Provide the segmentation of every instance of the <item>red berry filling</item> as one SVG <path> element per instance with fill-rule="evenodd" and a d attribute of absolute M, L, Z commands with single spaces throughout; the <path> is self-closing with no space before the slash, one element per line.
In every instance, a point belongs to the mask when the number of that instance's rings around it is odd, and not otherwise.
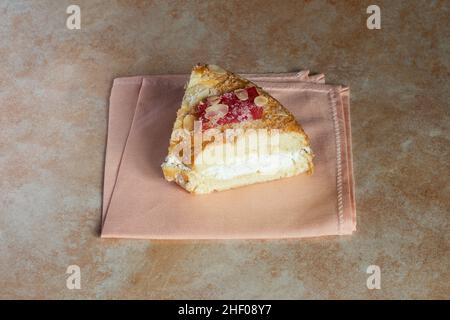
<path fill-rule="evenodd" d="M 251 87 L 240 90 L 239 98 L 237 94 L 238 90 L 234 92 L 229 92 L 217 97 L 211 103 L 211 99 L 206 99 L 199 103 L 196 108 L 196 115 L 202 122 L 203 129 L 206 129 L 214 127 L 218 125 L 223 125 L 233 123 L 238 123 L 246 121 L 261 119 L 263 115 L 263 108 L 255 104 L 254 101 L 259 94 L 256 87 Z M 208 117 L 207 112 L 207 108 L 214 104 L 223 104 L 229 107 L 226 114 L 219 114 L 219 116 L 214 118 Z"/>

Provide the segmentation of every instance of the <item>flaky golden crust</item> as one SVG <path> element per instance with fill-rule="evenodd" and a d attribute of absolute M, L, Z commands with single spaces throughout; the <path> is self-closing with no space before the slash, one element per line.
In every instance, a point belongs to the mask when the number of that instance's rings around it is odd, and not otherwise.
<path fill-rule="evenodd" d="M 303 136 L 309 146 L 309 138 L 289 110 L 282 106 L 281 103 L 267 93 L 266 91 L 255 84 L 231 72 L 223 70 L 219 67 L 205 64 L 198 64 L 193 69 L 191 77 L 186 89 L 181 108 L 177 111 L 177 117 L 173 129 L 179 129 L 183 128 L 192 131 L 191 122 L 183 121 L 187 116 L 193 120 L 197 120 L 194 107 L 202 100 L 208 96 L 219 95 L 239 89 L 255 86 L 260 94 L 268 99 L 268 102 L 264 108 L 263 117 L 261 120 L 218 126 L 217 129 L 223 130 L 231 128 L 251 128 L 256 129 L 260 128 L 273 129 L 278 129 L 287 132 L 297 132 Z M 200 99 L 193 98 L 199 91 L 207 94 L 205 96 L 199 95 Z"/>
<path fill-rule="evenodd" d="M 262 119 L 228 124 L 217 126 L 214 128 L 223 132 L 227 129 L 277 129 L 283 133 L 289 133 L 296 136 L 301 146 L 309 148 L 310 146 L 309 138 L 290 112 L 264 90 L 250 81 L 214 65 L 198 64 L 193 69 L 183 98 L 181 108 L 177 111 L 177 115 L 173 130 L 184 129 L 191 135 L 191 139 L 193 139 L 193 122 L 197 120 L 196 107 L 201 101 L 210 96 L 217 96 L 240 89 L 251 87 L 255 87 L 260 95 L 267 98 L 267 102 L 263 107 L 263 114 Z M 189 181 L 195 179 L 195 175 L 192 171 L 194 165 L 178 165 L 176 166 L 164 163 L 162 167 L 165 178 L 170 181 L 174 180 L 190 192 L 195 192 L 195 190 L 189 190 Z M 175 148 L 179 142 L 180 138 L 172 135 L 169 146 L 168 152 L 169 156 L 174 153 Z M 308 168 L 307 172 L 312 173 L 314 168 L 312 161 L 313 156 L 312 153 L 308 157 Z M 211 142 L 207 141 L 202 144 L 203 150 Z M 191 154 L 194 155 L 193 149 Z M 194 144 L 191 144 L 192 149 Z"/>

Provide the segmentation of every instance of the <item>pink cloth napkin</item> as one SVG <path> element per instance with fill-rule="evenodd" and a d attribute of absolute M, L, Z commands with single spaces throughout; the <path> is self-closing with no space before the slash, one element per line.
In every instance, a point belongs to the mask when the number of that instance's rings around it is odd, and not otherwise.
<path fill-rule="evenodd" d="M 272 182 L 254 185 L 208 195 L 197 196 L 189 194 L 175 184 L 166 182 L 163 178 L 160 166 L 167 152 L 168 143 L 176 111 L 179 107 L 188 75 L 167 75 L 123 78 L 115 79 L 111 93 L 105 171 L 102 218 L 103 222 L 102 237 L 142 238 L 157 239 L 280 238 L 348 234 L 355 230 L 356 221 L 351 149 L 351 141 L 348 87 L 325 85 L 323 75 L 309 76 L 306 71 L 289 74 L 246 75 L 284 104 L 298 119 L 310 137 L 315 155 L 316 172 L 311 176 L 304 175 Z"/>

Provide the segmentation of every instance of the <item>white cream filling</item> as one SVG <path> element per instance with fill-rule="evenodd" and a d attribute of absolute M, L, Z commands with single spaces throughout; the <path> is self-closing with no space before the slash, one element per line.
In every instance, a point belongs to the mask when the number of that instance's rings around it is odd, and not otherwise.
<path fill-rule="evenodd" d="M 308 168 L 308 161 L 305 156 L 311 152 L 309 147 L 304 147 L 303 149 L 288 153 L 282 153 L 258 155 L 256 154 L 250 155 L 243 157 L 234 157 L 232 163 L 215 164 L 198 168 L 197 172 L 201 175 L 206 177 L 224 180 L 231 179 L 235 177 L 251 174 L 265 174 L 269 175 L 274 174 L 282 169 L 286 169 L 298 164 L 301 163 L 300 169 L 305 172 Z M 176 156 L 168 156 L 163 166 L 175 166 L 183 170 L 188 171 L 192 169 L 184 164 Z"/>
<path fill-rule="evenodd" d="M 301 162 L 304 171 L 308 168 L 308 162 L 305 156 L 306 150 L 302 149 L 291 153 L 268 154 L 259 156 L 255 154 L 244 158 L 235 158 L 232 164 L 212 165 L 202 169 L 199 173 L 204 176 L 218 179 L 225 180 L 240 176 L 251 174 L 266 174 L 268 175 L 275 174 L 282 169 L 289 168 Z"/>

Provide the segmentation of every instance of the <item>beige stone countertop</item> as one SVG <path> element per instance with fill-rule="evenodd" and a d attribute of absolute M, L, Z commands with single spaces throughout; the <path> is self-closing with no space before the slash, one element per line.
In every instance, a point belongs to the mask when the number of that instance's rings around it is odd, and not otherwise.
<path fill-rule="evenodd" d="M 450 133 L 449 80 L 450 54 L 449 1 L 126 1 L 49 0 L 35 1 L 0 1 L 0 298 L 126 298 L 170 299 L 175 298 L 315 299 L 450 298 L 450 188 L 449 165 Z M 99 239 L 99 229 L 109 93 L 114 77 L 142 74 L 169 73 L 187 73 L 196 62 L 216 63 L 236 72 L 283 72 L 305 69 L 325 73 L 329 83 L 348 84 L 351 88 L 351 105 L 358 222 L 358 231 L 352 236 L 270 241 L 160 241 Z M 368 30 L 366 8 L 373 2 L 381 7 L 381 30 Z M 81 30 L 66 29 L 67 8 L 72 3 L 81 7 Z M 66 286 L 68 265 L 78 265 L 81 270 L 81 290 L 69 290 Z M 379 265 L 381 272 L 381 289 L 369 290 L 366 285 L 369 265 Z"/>

